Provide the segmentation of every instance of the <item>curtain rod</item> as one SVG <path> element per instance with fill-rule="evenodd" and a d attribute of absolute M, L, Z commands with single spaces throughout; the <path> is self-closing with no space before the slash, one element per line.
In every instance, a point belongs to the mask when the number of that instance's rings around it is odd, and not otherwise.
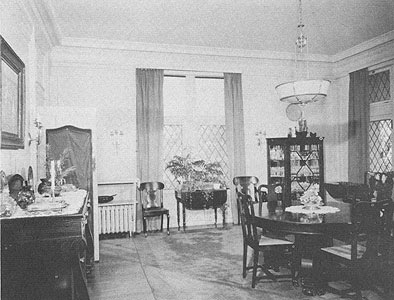
<path fill-rule="evenodd" d="M 202 79 L 215 79 L 224 80 L 224 77 L 208 76 L 194 76 L 195 78 Z M 166 75 L 165 73 L 164 77 L 168 77 L 181 78 L 186 78 L 186 75 L 178 75 L 170 74 Z"/>

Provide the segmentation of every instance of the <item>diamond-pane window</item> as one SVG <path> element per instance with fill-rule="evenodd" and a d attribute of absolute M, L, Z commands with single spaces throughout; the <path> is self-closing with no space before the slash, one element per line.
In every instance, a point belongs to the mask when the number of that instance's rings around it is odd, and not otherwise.
<path fill-rule="evenodd" d="M 182 125 L 176 125 L 166 124 L 164 125 L 163 140 L 163 152 L 164 165 L 176 155 L 180 155 L 182 153 L 183 145 L 183 134 Z M 172 174 L 168 170 L 164 170 L 163 181 L 166 188 L 174 188 L 177 184 L 176 180 Z"/>
<path fill-rule="evenodd" d="M 164 80 L 163 89 L 164 115 L 165 124 L 164 131 L 163 152 L 164 168 L 163 180 L 167 189 L 172 189 L 179 186 L 176 180 L 168 170 L 165 170 L 165 166 L 175 155 L 184 156 L 190 154 L 193 159 L 203 159 L 207 162 L 219 162 L 225 175 L 226 183 L 230 184 L 229 175 L 229 167 L 226 143 L 225 125 L 224 92 L 224 80 L 221 76 L 215 77 L 202 77 L 191 74 L 187 74 L 184 76 L 166 76 Z"/>
<path fill-rule="evenodd" d="M 385 71 L 379 72 L 372 74 L 369 75 L 368 80 L 369 103 L 373 103 L 388 100 L 390 99 L 390 74 L 389 69 Z"/>
<path fill-rule="evenodd" d="M 220 163 L 226 180 L 226 184 L 229 185 L 230 181 L 228 157 L 226 142 L 226 136 L 225 125 L 200 125 L 199 130 L 199 140 L 198 155 L 203 159 L 209 162 L 218 162 Z"/>
<path fill-rule="evenodd" d="M 369 147 L 370 165 L 369 169 L 373 172 L 388 172 L 393 170 L 392 153 L 392 143 L 393 121 L 390 119 L 381 120 L 370 122 L 369 131 Z"/>

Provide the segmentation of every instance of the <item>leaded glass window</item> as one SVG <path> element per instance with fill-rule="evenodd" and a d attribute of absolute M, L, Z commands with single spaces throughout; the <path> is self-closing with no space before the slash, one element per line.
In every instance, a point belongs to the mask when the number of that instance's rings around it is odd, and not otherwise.
<path fill-rule="evenodd" d="M 388 172 L 393 170 L 392 156 L 393 158 L 392 147 L 393 121 L 390 119 L 381 120 L 370 122 L 369 133 L 369 145 L 370 167 L 370 171 L 377 172 Z"/>
<path fill-rule="evenodd" d="M 183 76 L 164 76 L 163 96 L 164 106 L 164 131 L 163 150 L 164 154 L 163 161 L 164 169 L 167 162 L 172 159 L 174 155 L 185 156 L 190 153 L 193 159 L 203 159 L 207 162 L 220 162 L 228 184 L 230 184 L 228 154 L 226 142 L 226 135 L 224 101 L 224 79 L 220 77 L 211 77 L 197 76 L 193 74 L 187 74 Z M 163 178 L 166 188 L 170 189 L 176 187 L 177 183 L 170 172 L 165 169 Z"/>
<path fill-rule="evenodd" d="M 370 74 L 368 78 L 368 85 L 369 103 L 374 103 L 383 101 L 388 100 L 390 100 L 390 70 L 387 70 L 379 72 Z"/>

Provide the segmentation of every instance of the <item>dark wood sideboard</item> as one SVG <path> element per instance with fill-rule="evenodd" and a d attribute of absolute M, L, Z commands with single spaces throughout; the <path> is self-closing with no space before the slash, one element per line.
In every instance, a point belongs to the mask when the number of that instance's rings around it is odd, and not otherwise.
<path fill-rule="evenodd" d="M 77 200 L 69 206 L 74 210 L 52 213 L 29 213 L 22 211 L 8 218 L 1 218 L 1 299 L 5 300 L 28 299 L 38 299 L 42 300 L 51 299 L 89 299 L 86 283 L 86 255 L 87 245 L 86 226 L 88 214 L 88 196 L 86 192 L 81 190 L 65 197 L 67 203 Z"/>

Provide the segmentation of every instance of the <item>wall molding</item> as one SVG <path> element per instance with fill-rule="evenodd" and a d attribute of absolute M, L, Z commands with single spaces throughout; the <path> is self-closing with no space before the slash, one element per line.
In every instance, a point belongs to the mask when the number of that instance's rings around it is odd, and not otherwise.
<path fill-rule="evenodd" d="M 135 51 L 142 52 L 167 53 L 178 54 L 186 54 L 208 56 L 238 57 L 243 58 L 250 58 L 276 60 L 294 60 L 294 53 L 284 52 L 266 51 L 242 49 L 228 48 L 194 46 L 167 44 L 143 43 L 126 41 L 94 39 L 88 38 L 71 38 L 67 37 L 61 39 L 61 46 L 68 47 L 91 48 L 113 50 Z M 309 54 L 308 61 L 315 62 L 330 62 L 330 56 L 317 54 Z"/>
<path fill-rule="evenodd" d="M 30 18 L 34 21 L 35 24 L 39 25 L 39 29 L 41 30 L 45 37 L 49 49 L 60 44 L 60 38 L 59 29 L 57 25 L 53 20 L 54 20 L 53 16 L 50 11 L 47 10 L 42 2 L 35 0 L 30 0 L 26 1 L 23 1 L 22 4 Z"/>

